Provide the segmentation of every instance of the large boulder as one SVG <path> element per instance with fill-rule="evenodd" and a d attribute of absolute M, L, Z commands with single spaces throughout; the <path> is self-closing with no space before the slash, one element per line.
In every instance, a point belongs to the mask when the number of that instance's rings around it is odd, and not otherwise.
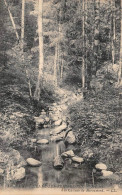
<path fill-rule="evenodd" d="M 66 129 L 67 128 L 67 124 L 65 123 L 64 123 L 58 127 L 54 128 L 50 133 L 50 135 L 55 135 L 60 133 Z"/>
<path fill-rule="evenodd" d="M 106 170 L 107 168 L 107 166 L 106 165 L 102 163 L 99 163 L 95 165 L 95 168 L 98 170 L 103 171 L 101 170 Z"/>
<path fill-rule="evenodd" d="M 74 157 L 75 155 L 73 151 L 74 150 L 71 150 L 67 151 L 61 154 L 62 157 Z"/>
<path fill-rule="evenodd" d="M 102 170 L 102 176 L 105 177 L 111 177 L 112 174 L 113 176 L 113 172 L 112 171 Z"/>
<path fill-rule="evenodd" d="M 20 167 L 24 167 L 28 164 L 27 163 L 21 155 L 20 158 L 21 159 L 19 159 L 17 167 L 20 168 Z"/>
<path fill-rule="evenodd" d="M 85 160 L 81 157 L 76 156 L 72 157 L 72 161 L 79 163 L 85 162 L 83 161 Z"/>
<path fill-rule="evenodd" d="M 12 180 L 20 180 L 24 178 L 25 176 L 25 168 L 22 167 L 18 169 L 13 173 L 12 178 Z"/>
<path fill-rule="evenodd" d="M 29 158 L 25 161 L 29 164 L 27 165 L 34 166 L 40 166 L 41 164 L 41 162 L 32 158 Z"/>
<path fill-rule="evenodd" d="M 46 139 L 41 139 L 37 141 L 37 144 L 48 144 L 50 142 Z"/>
<path fill-rule="evenodd" d="M 65 143 L 66 142 L 70 144 L 74 144 L 76 141 L 76 139 L 74 133 L 71 131 L 69 131 L 65 139 Z"/>

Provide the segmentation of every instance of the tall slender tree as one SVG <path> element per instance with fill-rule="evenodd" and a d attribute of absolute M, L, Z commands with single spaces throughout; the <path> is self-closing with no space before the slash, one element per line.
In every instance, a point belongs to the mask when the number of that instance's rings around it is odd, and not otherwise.
<path fill-rule="evenodd" d="M 122 68 L 122 12 L 120 13 L 121 15 L 121 19 L 120 17 L 121 21 L 121 25 L 120 36 L 121 36 L 120 41 L 120 52 L 119 65 L 118 78 L 118 83 L 120 86 L 121 82 Z M 122 10 L 122 0 L 121 2 L 121 6 L 120 4 L 121 8 L 120 10 Z"/>
<path fill-rule="evenodd" d="M 38 28 L 39 44 L 39 67 L 38 74 L 38 78 L 35 91 L 34 96 L 35 99 L 39 101 L 40 97 L 41 88 L 43 80 L 43 62 L 44 64 L 43 60 L 44 62 L 43 57 L 44 59 L 43 54 L 43 0 L 38 0 Z"/>
<path fill-rule="evenodd" d="M 13 28 L 15 32 L 17 40 L 19 41 L 19 35 L 17 31 L 16 25 L 12 14 L 10 10 L 9 6 L 6 0 L 4 0 L 4 2 L 8 10 L 8 12 L 10 17 L 11 23 L 12 21 Z"/>
<path fill-rule="evenodd" d="M 99 0 L 94 0 L 94 48 L 93 46 L 94 52 L 94 60 L 93 71 L 94 75 L 96 75 L 97 67 L 99 63 L 99 43 L 100 45 L 99 38 L 99 20 L 100 22 L 99 17 L 99 12 L 100 4 Z"/>
<path fill-rule="evenodd" d="M 23 51 L 24 48 L 24 34 L 25 20 L 25 0 L 22 0 L 22 10 L 21 23 L 21 47 Z"/>
<path fill-rule="evenodd" d="M 85 0 L 83 0 L 82 3 L 82 10 L 83 14 L 82 21 L 82 45 L 83 49 L 82 56 L 82 87 L 84 90 L 85 86 Z"/>
<path fill-rule="evenodd" d="M 111 42 L 112 49 L 111 47 L 112 51 L 112 63 L 114 66 L 115 62 L 115 45 L 116 35 L 115 20 L 115 0 L 111 0 L 111 15 L 112 13 L 111 20 L 111 34 L 112 44 Z"/>

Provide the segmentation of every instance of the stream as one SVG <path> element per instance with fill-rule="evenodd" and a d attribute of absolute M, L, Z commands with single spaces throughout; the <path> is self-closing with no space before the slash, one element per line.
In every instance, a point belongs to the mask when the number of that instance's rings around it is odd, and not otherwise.
<path fill-rule="evenodd" d="M 53 161 L 56 156 L 61 154 L 67 150 L 67 147 L 62 140 L 58 142 L 49 142 L 49 144 L 43 145 L 35 144 L 35 148 L 31 151 L 21 150 L 20 148 L 20 153 L 25 157 L 31 157 L 41 161 L 42 165 L 39 167 L 33 167 L 27 166 L 26 169 L 26 177 L 22 180 L 16 183 L 16 187 L 25 188 L 32 188 L 51 187 L 61 187 L 65 188 L 70 187 L 70 188 L 83 187 L 87 185 L 91 185 L 92 183 L 91 170 L 84 164 L 80 164 L 74 163 L 69 159 L 64 162 L 64 166 L 62 170 L 56 170 L 53 166 Z M 50 128 L 46 128 L 44 129 L 38 130 L 38 135 L 42 138 L 50 139 L 49 138 L 49 133 L 51 130 Z M 73 145 L 72 148 L 74 147 Z"/>

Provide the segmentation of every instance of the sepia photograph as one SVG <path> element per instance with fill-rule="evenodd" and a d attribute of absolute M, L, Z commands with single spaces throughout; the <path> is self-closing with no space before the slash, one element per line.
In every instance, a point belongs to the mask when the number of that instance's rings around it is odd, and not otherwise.
<path fill-rule="evenodd" d="M 121 115 L 122 93 L 121 69 L 122 65 L 122 0 L 0 0 L 0 195 L 43 195 L 80 194 L 117 195 L 121 193 L 122 189 L 122 128 Z"/>

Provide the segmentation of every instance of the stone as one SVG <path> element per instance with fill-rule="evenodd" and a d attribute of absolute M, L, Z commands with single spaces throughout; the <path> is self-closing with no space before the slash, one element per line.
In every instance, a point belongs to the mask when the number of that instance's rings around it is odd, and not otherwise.
<path fill-rule="evenodd" d="M 70 144 L 74 144 L 76 141 L 76 139 L 74 133 L 71 131 L 69 131 L 66 137 L 65 141 Z"/>
<path fill-rule="evenodd" d="M 24 167 L 28 164 L 27 163 L 22 156 L 21 156 L 18 163 L 17 168 Z"/>
<path fill-rule="evenodd" d="M 67 128 L 67 124 L 65 123 L 64 123 L 58 127 L 54 128 L 50 133 L 50 135 L 55 135 L 60 133 L 66 129 Z"/>
<path fill-rule="evenodd" d="M 34 138 L 30 140 L 32 143 L 36 143 L 37 139 L 34 139 Z"/>
<path fill-rule="evenodd" d="M 107 168 L 107 166 L 106 165 L 102 163 L 99 163 L 95 165 L 95 168 L 99 170 L 106 170 Z"/>
<path fill-rule="evenodd" d="M 60 157 L 59 155 L 55 157 L 54 162 L 54 168 L 58 169 L 62 169 L 64 165 L 64 162 L 61 156 Z"/>
<path fill-rule="evenodd" d="M 12 180 L 20 180 L 24 178 L 25 176 L 25 168 L 21 167 L 22 168 L 17 169 L 14 173 L 12 177 Z"/>
<path fill-rule="evenodd" d="M 61 133 L 57 135 L 51 136 L 51 141 L 60 141 L 64 138 L 65 134 L 63 131 L 62 133 Z"/>
<path fill-rule="evenodd" d="M 109 177 L 114 174 L 113 173 L 112 171 L 102 170 L 102 173 L 103 177 Z"/>
<path fill-rule="evenodd" d="M 1 176 L 4 172 L 4 170 L 0 168 L 0 174 Z"/>
<path fill-rule="evenodd" d="M 61 154 L 62 157 L 74 157 L 75 155 L 73 151 L 74 150 L 71 150 L 67 151 Z"/>
<path fill-rule="evenodd" d="M 35 120 L 37 124 L 44 124 L 45 120 L 43 118 L 39 117 L 34 117 Z"/>
<path fill-rule="evenodd" d="M 72 157 L 72 160 L 78 163 L 81 163 L 85 160 L 83 158 L 76 156 Z"/>
<path fill-rule="evenodd" d="M 29 158 L 25 161 L 29 164 L 27 165 L 34 166 L 40 166 L 41 164 L 41 162 L 32 158 Z"/>
<path fill-rule="evenodd" d="M 60 126 L 62 122 L 62 120 L 60 119 L 54 122 L 55 127 L 56 126 Z"/>
<path fill-rule="evenodd" d="M 50 142 L 46 139 L 41 139 L 37 141 L 37 144 L 48 144 Z"/>

